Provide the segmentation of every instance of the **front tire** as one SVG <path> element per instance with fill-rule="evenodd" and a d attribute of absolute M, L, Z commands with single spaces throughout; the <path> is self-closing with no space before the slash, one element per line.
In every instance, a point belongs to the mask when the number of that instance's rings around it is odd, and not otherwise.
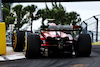
<path fill-rule="evenodd" d="M 12 45 L 13 49 L 15 52 L 19 52 L 23 51 L 25 44 L 24 40 L 25 41 L 24 35 L 25 37 L 25 33 L 26 32 L 17 30 L 14 34 L 13 32 L 12 39 Z"/>

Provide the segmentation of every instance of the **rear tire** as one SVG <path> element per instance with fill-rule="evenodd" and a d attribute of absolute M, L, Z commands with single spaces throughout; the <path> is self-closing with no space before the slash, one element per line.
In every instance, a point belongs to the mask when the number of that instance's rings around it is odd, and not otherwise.
<path fill-rule="evenodd" d="M 81 34 L 78 39 L 78 41 L 76 47 L 76 56 L 79 56 L 77 57 L 81 56 L 86 57 L 90 56 L 92 47 L 91 43 L 91 39 L 89 34 Z"/>
<path fill-rule="evenodd" d="M 25 44 L 24 40 L 25 41 L 24 35 L 25 37 L 25 33 L 26 32 L 17 30 L 15 34 L 13 32 L 12 39 L 12 45 L 13 49 L 15 52 L 19 52 L 23 51 Z M 16 36 L 16 40 L 15 38 Z"/>
<path fill-rule="evenodd" d="M 40 36 L 35 34 L 30 33 L 30 34 L 27 35 L 27 45 L 26 56 L 25 54 L 26 58 L 30 59 L 31 58 L 38 58 L 40 55 L 40 44 L 41 46 Z"/>

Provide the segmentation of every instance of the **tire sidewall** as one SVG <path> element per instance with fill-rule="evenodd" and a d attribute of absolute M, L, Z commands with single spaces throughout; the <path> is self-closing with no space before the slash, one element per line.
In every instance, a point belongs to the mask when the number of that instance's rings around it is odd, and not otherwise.
<path fill-rule="evenodd" d="M 79 56 L 90 56 L 91 52 L 92 45 L 91 44 L 91 39 L 89 34 L 80 34 L 77 42 L 76 49 L 76 55 Z"/>

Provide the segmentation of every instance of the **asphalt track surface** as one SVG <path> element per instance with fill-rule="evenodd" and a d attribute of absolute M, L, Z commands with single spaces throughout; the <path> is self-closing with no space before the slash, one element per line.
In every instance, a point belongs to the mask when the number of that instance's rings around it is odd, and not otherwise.
<path fill-rule="evenodd" d="M 8 61 L 10 60 L 6 61 L 0 62 L 0 67 L 100 67 L 100 45 L 93 45 L 92 48 L 92 52 L 90 56 L 91 57 L 73 57 L 75 56 L 71 57 L 65 57 L 55 58 L 41 57 L 37 59 L 24 59 L 16 60 Z"/>

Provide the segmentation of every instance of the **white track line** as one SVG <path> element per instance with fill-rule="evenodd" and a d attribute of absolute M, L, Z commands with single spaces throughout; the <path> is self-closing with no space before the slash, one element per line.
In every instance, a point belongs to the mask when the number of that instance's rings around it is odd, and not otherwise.
<path fill-rule="evenodd" d="M 0 56 L 0 61 L 5 61 L 4 57 Z"/>
<path fill-rule="evenodd" d="M 24 54 L 16 54 L 12 55 L 5 56 L 5 58 L 7 58 L 9 60 L 13 60 L 20 59 L 24 59 L 25 58 Z"/>
<path fill-rule="evenodd" d="M 6 54 L 5 55 L 1 55 L 0 57 L 0 61 L 12 60 L 23 59 L 25 58 L 24 52 L 14 52 L 12 48 L 13 47 L 7 46 L 6 49 Z"/>

